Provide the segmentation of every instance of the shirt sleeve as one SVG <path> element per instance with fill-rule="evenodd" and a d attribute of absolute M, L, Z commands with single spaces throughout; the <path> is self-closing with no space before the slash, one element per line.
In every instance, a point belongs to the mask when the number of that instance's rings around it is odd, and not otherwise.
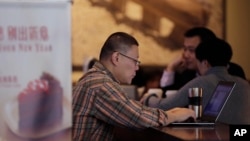
<path fill-rule="evenodd" d="M 96 91 L 95 106 L 95 110 L 96 108 L 94 115 L 95 117 L 108 123 L 114 125 L 120 125 L 128 127 L 143 128 L 158 126 L 163 126 L 167 125 L 167 115 L 165 111 L 159 109 L 147 107 L 143 105 L 138 101 L 133 100 L 128 98 L 121 90 L 120 88 L 117 88 L 111 85 L 105 85 L 102 89 L 97 92 Z"/>
<path fill-rule="evenodd" d="M 168 72 L 164 70 L 164 71 L 161 78 L 160 82 L 160 86 L 163 87 L 165 87 L 173 84 L 174 82 L 174 76 L 175 72 Z"/>

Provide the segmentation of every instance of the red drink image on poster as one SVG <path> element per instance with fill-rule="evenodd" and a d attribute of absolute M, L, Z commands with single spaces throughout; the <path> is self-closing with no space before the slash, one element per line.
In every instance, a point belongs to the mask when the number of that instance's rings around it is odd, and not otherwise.
<path fill-rule="evenodd" d="M 19 93 L 18 98 L 18 110 L 19 120 L 18 124 L 20 132 L 26 133 L 41 132 L 62 123 L 63 111 L 63 105 L 62 101 L 63 97 L 63 90 L 61 86 L 60 87 L 60 82 L 54 78 L 54 77 L 47 73 L 43 73 L 39 80 L 37 79 L 29 82 L 27 86 L 24 90 Z"/>

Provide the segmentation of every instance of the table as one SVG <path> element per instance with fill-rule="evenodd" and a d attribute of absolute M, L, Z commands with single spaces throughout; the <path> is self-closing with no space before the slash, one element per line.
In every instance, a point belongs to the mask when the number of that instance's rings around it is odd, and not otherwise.
<path fill-rule="evenodd" d="M 139 140 L 148 141 L 156 140 L 159 141 L 164 141 L 168 140 L 173 141 L 182 141 L 187 140 L 185 141 L 202 140 L 211 140 L 215 141 L 217 140 L 221 140 L 226 141 L 224 140 L 229 140 L 230 135 L 229 134 L 229 125 L 218 123 L 213 127 L 201 127 L 203 126 L 197 127 L 173 127 L 169 126 L 157 128 L 150 128 L 143 130 L 133 130 L 126 128 L 116 127 L 115 132 L 118 141 L 141 141 Z"/>

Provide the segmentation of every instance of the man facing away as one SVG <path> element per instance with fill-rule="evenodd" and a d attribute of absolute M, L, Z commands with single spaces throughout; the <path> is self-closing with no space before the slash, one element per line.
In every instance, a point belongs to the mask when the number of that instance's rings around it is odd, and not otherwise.
<path fill-rule="evenodd" d="M 139 56 L 138 43 L 135 38 L 128 34 L 123 32 L 115 32 L 108 37 L 103 46 L 100 53 L 99 59 L 89 71 L 85 75 L 81 77 L 79 81 L 73 89 L 73 120 L 72 135 L 74 141 L 80 141 L 84 140 L 89 141 L 105 140 L 109 141 L 114 140 L 114 126 L 121 126 L 136 129 L 141 129 L 151 127 L 165 126 L 172 122 L 185 120 L 190 117 L 196 117 L 192 110 L 184 108 L 176 108 L 166 111 L 154 108 L 147 107 L 138 102 L 128 98 L 119 84 L 130 84 L 139 67 L 140 62 L 138 60 Z"/>
<path fill-rule="evenodd" d="M 205 27 L 195 27 L 186 31 L 184 35 L 184 44 L 182 56 L 179 56 L 179 58 L 177 58 L 166 67 L 161 78 L 161 82 L 160 84 L 164 91 L 171 90 L 177 90 L 180 88 L 188 82 L 197 76 L 197 66 L 196 62 L 197 60 L 195 56 L 195 50 L 199 43 L 207 41 L 216 38 L 216 35 L 209 29 Z M 229 74 L 235 75 L 244 78 L 242 79 L 246 79 L 245 74 L 242 68 L 237 64 L 230 62 L 229 62 L 227 66 Z"/>

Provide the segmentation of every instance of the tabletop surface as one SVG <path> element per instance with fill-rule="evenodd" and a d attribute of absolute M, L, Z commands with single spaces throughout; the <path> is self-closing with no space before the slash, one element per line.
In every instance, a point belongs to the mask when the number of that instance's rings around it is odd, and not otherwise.
<path fill-rule="evenodd" d="M 125 128 L 117 127 L 115 131 L 116 131 L 116 137 L 117 137 L 119 141 L 128 140 L 132 141 L 139 140 L 147 141 L 152 140 L 162 141 L 165 140 L 169 140 L 173 141 L 174 140 L 178 141 L 185 140 L 214 140 L 212 141 L 221 140 L 229 140 L 230 135 L 229 134 L 229 126 L 224 124 L 220 124 L 218 123 L 213 127 L 205 127 L 201 126 L 197 127 L 178 127 L 168 126 L 156 128 L 150 128 L 143 130 L 133 130 Z"/>
<path fill-rule="evenodd" d="M 157 130 L 163 133 L 165 133 L 172 136 L 177 138 L 181 140 L 220 140 L 229 140 L 229 126 L 224 124 L 220 124 L 218 123 L 214 126 L 205 126 L 187 127 L 189 126 L 175 127 L 175 126 L 155 128 Z"/>

